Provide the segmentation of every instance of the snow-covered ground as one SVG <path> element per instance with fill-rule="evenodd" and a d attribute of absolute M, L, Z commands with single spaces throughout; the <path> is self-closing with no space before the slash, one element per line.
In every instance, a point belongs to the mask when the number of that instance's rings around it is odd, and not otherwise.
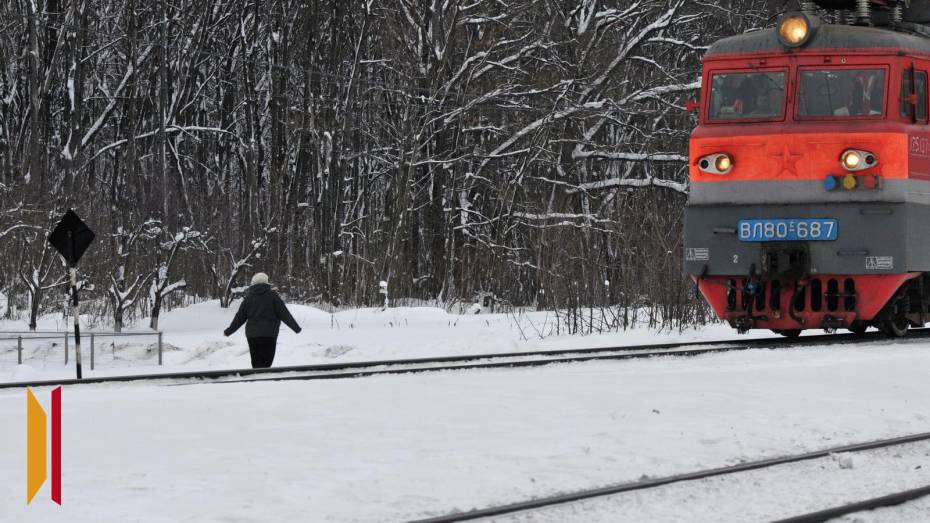
<path fill-rule="evenodd" d="M 907 343 L 875 343 L 871 347 L 765 350 L 677 358 L 568 364 L 540 368 L 462 371 L 330 381 L 178 385 L 106 384 L 64 389 L 64 506 L 51 504 L 46 486 L 31 506 L 25 507 L 24 417 L 25 403 L 23 390 L 0 390 L 0 515 L 0 521 L 220 521 L 224 522 L 305 521 L 339 522 L 400 521 L 653 476 L 660 476 L 872 439 L 930 430 L 930 343 L 915 341 Z M 737 521 L 760 521 L 772 516 L 750 498 L 734 498 L 738 510 L 724 513 L 690 501 L 707 493 L 699 484 L 664 499 L 669 503 L 688 502 L 687 521 L 734 521 L 723 516 L 738 513 Z M 852 470 L 829 470 L 830 486 L 810 497 L 818 507 L 841 503 L 836 486 L 869 476 L 879 464 L 861 457 Z M 631 503 L 613 515 L 612 521 L 675 521 L 682 512 L 654 518 L 643 504 Z M 448 334 L 434 339 L 436 347 L 467 347 L 454 333 L 482 334 L 439 325 Z M 334 330 L 326 340 L 306 351 L 322 351 L 339 337 Z M 399 351 L 398 338 L 381 346 L 386 351 Z M 895 473 L 894 464 L 884 464 L 874 474 Z M 49 388 L 40 388 L 37 395 L 47 406 Z M 928 505 L 917 503 L 899 510 L 919 511 Z"/>
<path fill-rule="evenodd" d="M 551 312 L 503 314 L 457 315 L 435 308 L 357 309 L 331 314 L 310 306 L 291 305 L 290 309 L 304 330 L 298 336 L 282 325 L 275 365 L 296 365 L 350 361 L 414 358 L 433 356 L 593 347 L 735 338 L 733 329 L 721 324 L 680 332 L 638 328 L 619 333 L 580 336 L 550 335 L 557 317 Z M 137 338 L 120 338 L 114 343 L 112 338 L 95 338 L 95 371 L 89 369 L 89 341 L 85 339 L 82 351 L 85 376 L 228 368 L 248 368 L 250 363 L 244 328 L 227 339 L 222 332 L 232 320 L 238 304 L 223 310 L 215 300 L 166 313 L 162 319 L 164 366 L 157 367 L 156 337 L 142 324 L 126 331 L 145 334 Z M 24 341 L 24 367 L 16 368 L 16 339 L 0 340 L 0 382 L 74 377 L 72 346 L 71 366 L 64 366 L 64 339 Z M 59 331 L 67 327 L 59 318 L 46 317 L 39 326 L 39 331 Z M 0 322 L 0 333 L 27 330 L 25 322 Z M 757 331 L 750 336 L 770 337 L 774 335 L 767 331 Z"/>

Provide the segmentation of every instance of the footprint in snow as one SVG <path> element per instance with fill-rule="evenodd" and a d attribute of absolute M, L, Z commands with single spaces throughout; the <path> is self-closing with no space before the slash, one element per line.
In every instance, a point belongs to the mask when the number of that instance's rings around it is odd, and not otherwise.
<path fill-rule="evenodd" d="M 352 346 L 341 345 L 337 345 L 326 348 L 323 352 L 323 356 L 330 358 L 334 358 L 339 357 L 356 349 Z"/>
<path fill-rule="evenodd" d="M 203 343 L 192 352 L 186 362 L 191 362 L 197 360 L 203 360 L 215 353 L 230 346 L 234 345 L 233 343 L 226 341 L 220 341 L 216 342 L 211 342 Z M 247 348 L 245 352 L 248 352 Z"/>

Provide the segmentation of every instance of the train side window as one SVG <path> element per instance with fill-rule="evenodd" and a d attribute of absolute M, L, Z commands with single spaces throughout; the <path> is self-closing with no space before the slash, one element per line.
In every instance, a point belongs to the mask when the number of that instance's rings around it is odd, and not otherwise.
<path fill-rule="evenodd" d="M 915 115 L 916 120 L 926 122 L 928 118 L 928 76 L 926 71 L 916 71 L 914 85 L 914 94 L 916 95 L 917 103 Z M 911 118 L 911 107 L 906 97 L 911 93 L 911 71 L 905 69 L 902 82 L 901 111 L 901 115 L 907 118 Z"/>

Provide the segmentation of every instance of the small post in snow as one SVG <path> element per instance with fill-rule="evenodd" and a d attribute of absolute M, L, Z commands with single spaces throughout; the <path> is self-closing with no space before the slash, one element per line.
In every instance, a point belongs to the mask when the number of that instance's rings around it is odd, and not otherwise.
<path fill-rule="evenodd" d="M 388 309 L 388 283 L 385 281 L 379 281 L 379 294 L 382 295 L 383 299 L 382 311 Z"/>

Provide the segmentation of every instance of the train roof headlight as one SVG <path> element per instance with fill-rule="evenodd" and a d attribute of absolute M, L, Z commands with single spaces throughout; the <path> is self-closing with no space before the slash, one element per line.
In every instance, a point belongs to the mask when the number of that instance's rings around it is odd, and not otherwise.
<path fill-rule="evenodd" d="M 810 38 L 814 30 L 814 21 L 809 17 L 802 13 L 791 13 L 782 16 L 778 21 L 777 30 L 779 41 L 785 46 L 794 48 L 803 46 Z"/>

